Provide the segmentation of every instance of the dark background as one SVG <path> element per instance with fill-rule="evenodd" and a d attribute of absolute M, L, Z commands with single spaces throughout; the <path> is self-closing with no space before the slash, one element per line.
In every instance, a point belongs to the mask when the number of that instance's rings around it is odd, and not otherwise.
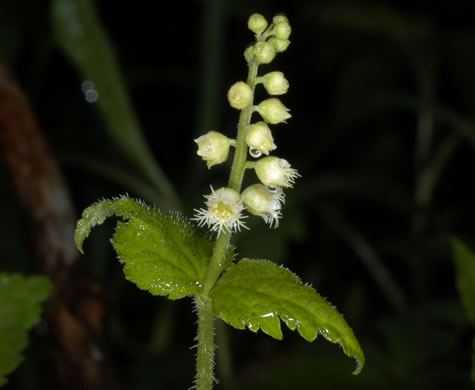
<path fill-rule="evenodd" d="M 232 388 L 232 381 L 241 389 L 414 389 L 470 388 L 471 328 L 456 291 L 450 240 L 453 235 L 473 244 L 473 167 L 474 162 L 475 42 L 474 6 L 472 2 L 348 1 L 206 1 L 178 2 L 95 2 L 99 19 L 117 58 L 125 87 L 149 148 L 181 199 L 177 202 L 188 217 L 203 204 L 203 194 L 225 182 L 232 159 L 208 171 L 197 155 L 193 139 L 213 128 L 233 138 L 239 114 L 227 104 L 226 91 L 233 82 L 247 78 L 247 68 L 242 53 L 254 37 L 247 27 L 247 17 L 257 11 L 270 20 L 277 12 L 285 12 L 292 26 L 291 45 L 270 64 L 260 67 L 260 73 L 275 70 L 283 71 L 290 83 L 289 93 L 281 98 L 293 115 L 287 124 L 272 126 L 278 156 L 285 158 L 303 175 L 288 192 L 280 228 L 270 231 L 259 218 L 249 217 L 253 230 L 234 236 L 240 257 L 266 258 L 286 265 L 336 306 L 352 326 L 366 354 L 368 364 L 359 377 L 350 376 L 354 363 L 321 337 L 311 345 L 286 329 L 282 343 L 261 334 L 227 329 L 233 363 L 233 380 L 225 380 L 217 388 Z M 0 6 L 0 59 L 6 63 L 30 104 L 71 191 L 77 214 L 94 201 L 127 193 L 164 207 L 159 198 L 139 191 L 127 177 L 135 177 L 147 184 L 147 177 L 110 135 L 102 112 L 83 98 L 81 72 L 62 48 L 52 23 L 50 2 L 3 0 Z M 85 245 L 93 276 L 105 287 L 107 316 L 105 321 L 106 349 L 123 389 L 187 388 L 193 381 L 195 319 L 190 299 L 169 303 L 163 298 L 152 297 L 125 280 L 109 243 L 113 222 L 95 230 Z M 2 212 L 0 269 L 29 273 L 33 271 L 28 231 L 29 216 L 21 209 L 5 166 L 0 166 Z M 25 362 L 11 377 L 9 389 L 56 389 L 55 367 L 44 363 L 45 333 L 35 328 Z M 245 183 L 257 181 L 251 172 Z M 257 101 L 266 95 L 260 90 Z"/>

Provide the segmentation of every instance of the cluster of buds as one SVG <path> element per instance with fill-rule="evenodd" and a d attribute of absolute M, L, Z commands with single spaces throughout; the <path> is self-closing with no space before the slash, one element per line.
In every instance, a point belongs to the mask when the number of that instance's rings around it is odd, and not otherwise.
<path fill-rule="evenodd" d="M 285 198 L 284 189 L 292 187 L 296 178 L 300 176 L 287 160 L 268 154 L 277 148 L 269 125 L 284 123 L 291 117 L 288 110 L 276 96 L 285 94 L 288 90 L 289 84 L 282 72 L 274 71 L 259 77 L 251 75 L 247 82 L 239 81 L 232 85 L 227 95 L 230 106 L 241 111 L 247 110 L 249 117 L 255 112 L 259 113 L 263 120 L 240 128 L 238 138 L 245 141 L 242 145 L 218 132 L 210 131 L 195 140 L 198 145 L 198 155 L 206 161 L 208 168 L 227 160 L 230 147 L 245 147 L 251 156 L 257 160 L 246 161 L 246 168 L 253 168 L 260 182 L 249 186 L 240 194 L 232 188 L 224 187 L 217 190 L 211 189 L 211 195 L 205 195 L 207 208 L 197 210 L 194 218 L 200 225 L 207 225 L 219 234 L 224 231 L 234 232 L 246 227 L 242 220 L 244 210 L 261 217 L 271 227 L 277 227 L 281 216 L 281 208 Z M 256 69 L 258 65 L 270 63 L 278 53 L 285 51 L 290 44 L 289 37 L 292 30 L 285 15 L 275 15 L 271 24 L 260 14 L 253 14 L 249 19 L 248 28 L 255 33 L 256 42 L 245 50 L 244 55 L 248 64 Z M 254 89 L 257 84 L 262 84 L 271 97 L 253 106 Z"/>

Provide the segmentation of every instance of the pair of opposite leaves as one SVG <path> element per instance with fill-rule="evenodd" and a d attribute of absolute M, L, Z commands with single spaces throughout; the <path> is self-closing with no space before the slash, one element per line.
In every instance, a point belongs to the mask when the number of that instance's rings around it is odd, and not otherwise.
<path fill-rule="evenodd" d="M 155 295 L 166 296 L 172 300 L 200 293 L 201 285 L 213 248 L 213 242 L 208 239 L 179 213 L 166 213 L 124 196 L 116 199 L 101 201 L 85 209 L 75 231 L 75 242 L 81 252 L 83 243 L 93 227 L 103 223 L 106 218 L 115 215 L 123 220 L 118 222 L 112 241 L 113 246 L 124 266 L 123 270 L 126 278 L 138 287 Z M 245 259 L 233 264 L 234 250 L 229 247 L 222 265 L 224 272 L 210 292 L 214 315 L 236 328 L 243 329 L 247 327 L 256 333 L 259 329 L 277 339 L 282 339 L 280 319 L 292 330 L 296 329 L 307 341 L 313 341 L 320 332 L 327 340 L 341 345 L 344 353 L 357 359 L 356 375 L 364 366 L 364 355 L 352 330 L 337 310 L 333 307 L 312 288 L 304 283 L 289 270 L 270 261 Z"/>

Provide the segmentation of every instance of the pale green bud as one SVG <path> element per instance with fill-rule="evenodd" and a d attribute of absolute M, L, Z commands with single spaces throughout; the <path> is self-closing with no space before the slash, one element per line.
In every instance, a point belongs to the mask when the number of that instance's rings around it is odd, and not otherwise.
<path fill-rule="evenodd" d="M 263 83 L 265 88 L 270 95 L 281 95 L 287 93 L 289 87 L 289 83 L 285 78 L 282 72 L 275 71 L 267 74 L 262 77 Z"/>
<path fill-rule="evenodd" d="M 197 154 L 206 162 L 209 169 L 213 166 L 221 163 L 227 160 L 230 145 L 234 144 L 234 140 L 230 139 L 222 134 L 218 132 L 214 131 L 209 131 L 207 134 L 203 135 L 193 141 L 198 144 L 198 149 Z"/>
<path fill-rule="evenodd" d="M 255 167 L 255 171 L 259 179 L 264 185 L 269 186 L 288 187 L 292 187 L 296 178 L 300 176 L 295 168 L 293 170 L 287 160 L 274 156 L 268 156 L 257 161 Z"/>
<path fill-rule="evenodd" d="M 252 15 L 251 15 L 248 21 L 248 28 L 255 33 L 258 34 L 262 33 L 266 28 L 268 24 L 267 20 L 260 14 L 256 13 Z"/>
<path fill-rule="evenodd" d="M 239 110 L 243 109 L 250 105 L 252 101 L 253 95 L 252 89 L 245 82 L 239 81 L 232 85 L 227 94 L 228 100 L 231 106 Z"/>
<path fill-rule="evenodd" d="M 281 39 L 274 37 L 273 37 L 268 40 L 268 41 L 274 48 L 275 51 L 279 53 L 285 51 L 288 47 L 290 45 L 290 41 L 287 39 Z"/>
<path fill-rule="evenodd" d="M 258 105 L 254 107 L 254 111 L 257 111 L 263 118 L 267 123 L 273 124 L 277 124 L 285 121 L 292 116 L 288 113 L 289 109 L 284 106 L 279 99 L 275 98 L 271 98 L 266 100 L 265 100 Z"/>
<path fill-rule="evenodd" d="M 289 23 L 289 21 L 287 17 L 283 13 L 279 13 L 273 17 L 273 22 L 275 25 L 279 23 Z"/>
<path fill-rule="evenodd" d="M 262 184 L 255 184 L 248 187 L 242 192 L 241 197 L 242 201 L 250 213 L 262 217 L 266 223 L 277 228 L 279 223 L 279 219 L 281 216 L 281 205 L 284 201 L 284 195 L 281 188 L 276 188 L 275 192 L 271 191 Z"/>
<path fill-rule="evenodd" d="M 275 50 L 273 46 L 267 42 L 259 42 L 254 45 L 254 54 L 259 62 L 263 64 L 265 64 L 269 63 L 274 59 L 275 55 Z"/>
<path fill-rule="evenodd" d="M 258 157 L 262 153 L 268 155 L 270 151 L 276 149 L 276 145 L 274 144 L 274 140 L 270 129 L 266 123 L 261 121 L 247 127 L 246 133 L 245 140 L 250 149 L 254 149 L 259 151 L 256 157 Z"/>
<path fill-rule="evenodd" d="M 254 56 L 254 45 L 251 45 L 247 47 L 244 52 L 244 56 L 247 63 L 249 64 L 251 63 Z"/>
<path fill-rule="evenodd" d="M 291 33 L 291 28 L 289 24 L 285 22 L 281 22 L 276 24 L 273 31 L 275 35 L 278 39 L 284 40 L 288 39 Z"/>

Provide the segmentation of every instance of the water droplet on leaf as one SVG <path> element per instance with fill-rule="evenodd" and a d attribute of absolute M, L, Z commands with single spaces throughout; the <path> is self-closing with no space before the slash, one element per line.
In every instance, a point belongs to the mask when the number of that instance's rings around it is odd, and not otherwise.
<path fill-rule="evenodd" d="M 81 84 L 81 88 L 84 94 L 84 97 L 87 103 L 95 103 L 98 99 L 99 95 L 94 83 L 92 81 L 88 80 L 84 80 Z"/>

